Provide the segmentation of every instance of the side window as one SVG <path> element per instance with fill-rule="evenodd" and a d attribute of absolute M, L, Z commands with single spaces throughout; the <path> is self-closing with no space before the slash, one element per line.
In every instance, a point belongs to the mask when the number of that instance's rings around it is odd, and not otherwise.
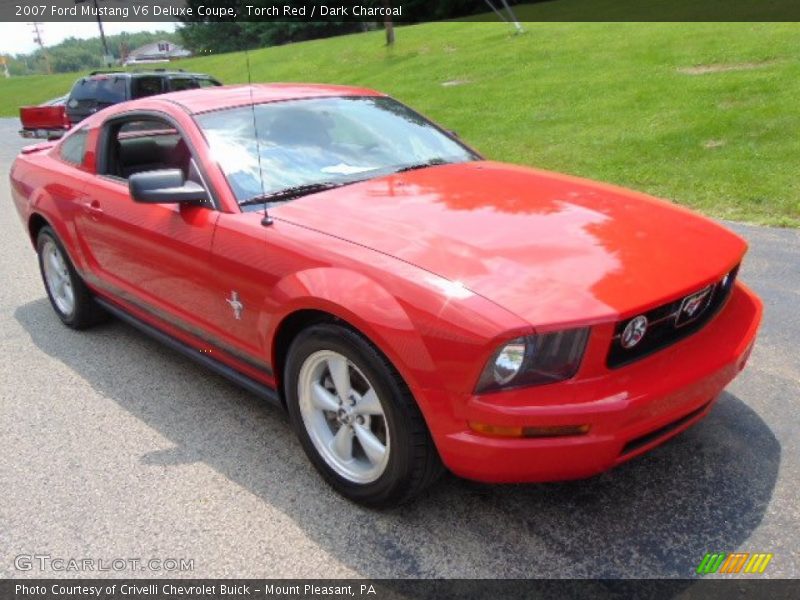
<path fill-rule="evenodd" d="M 189 89 L 194 89 L 198 87 L 197 81 L 191 78 L 185 77 L 179 78 L 171 78 L 169 81 L 170 91 L 181 91 Z"/>
<path fill-rule="evenodd" d="M 136 173 L 164 169 L 181 169 L 187 179 L 190 174 L 191 154 L 187 145 L 177 130 L 167 122 L 157 119 L 143 119 L 140 118 L 114 122 L 108 125 L 104 162 L 104 174 L 125 179 Z"/>
<path fill-rule="evenodd" d="M 209 78 L 197 78 L 197 86 L 202 88 L 209 87 L 219 86 L 222 85 L 218 82 Z"/>
<path fill-rule="evenodd" d="M 139 98 L 163 93 L 162 87 L 163 79 L 162 77 L 141 77 L 139 78 L 135 78 L 132 82 L 132 98 Z"/>
<path fill-rule="evenodd" d="M 86 148 L 86 142 L 88 133 L 85 128 L 73 133 L 63 140 L 59 149 L 59 155 L 62 160 L 77 166 L 82 166 Z"/>

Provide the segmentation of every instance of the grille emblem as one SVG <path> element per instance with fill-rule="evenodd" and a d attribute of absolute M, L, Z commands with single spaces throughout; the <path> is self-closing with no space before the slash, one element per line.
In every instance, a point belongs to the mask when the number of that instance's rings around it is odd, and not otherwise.
<path fill-rule="evenodd" d="M 711 298 L 712 286 L 709 286 L 684 298 L 676 316 L 675 325 L 679 327 L 691 321 L 700 316 L 709 305 Z"/>
<path fill-rule="evenodd" d="M 637 345 L 644 338 L 648 325 L 648 319 L 643 315 L 639 315 L 631 320 L 626 326 L 623 331 L 620 340 L 622 347 L 628 349 Z"/>

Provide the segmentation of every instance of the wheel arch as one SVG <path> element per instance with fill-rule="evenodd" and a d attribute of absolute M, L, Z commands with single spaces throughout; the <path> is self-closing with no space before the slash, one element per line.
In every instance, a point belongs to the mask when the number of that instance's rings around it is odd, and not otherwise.
<path fill-rule="evenodd" d="M 44 226 L 52 228 L 52 226 L 48 220 L 38 212 L 32 212 L 28 220 L 28 230 L 31 241 L 35 248 L 39 233 Z"/>
<path fill-rule="evenodd" d="M 324 267 L 297 273 L 281 281 L 276 288 L 283 311 L 266 330 L 267 347 L 277 387 L 283 393 L 283 371 L 289 347 L 294 337 L 304 329 L 320 322 L 337 323 L 360 334 L 384 356 L 411 390 L 425 387 L 420 379 L 434 373 L 432 359 L 423 339 L 403 305 L 378 282 L 363 275 L 345 269 Z"/>
<path fill-rule="evenodd" d="M 345 323 L 332 314 L 321 310 L 300 308 L 286 315 L 278 324 L 272 339 L 271 350 L 271 362 L 278 392 L 282 402 L 286 405 L 286 400 L 283 388 L 283 374 L 290 345 L 297 335 L 307 328 L 319 323 L 334 323 L 338 321 Z"/>
<path fill-rule="evenodd" d="M 38 236 L 43 227 L 49 227 L 57 236 L 73 265 L 82 276 L 85 268 L 84 258 L 74 233 L 74 225 L 65 222 L 59 213 L 48 214 L 40 202 L 27 217 L 27 228 L 34 250 L 36 250 Z"/>

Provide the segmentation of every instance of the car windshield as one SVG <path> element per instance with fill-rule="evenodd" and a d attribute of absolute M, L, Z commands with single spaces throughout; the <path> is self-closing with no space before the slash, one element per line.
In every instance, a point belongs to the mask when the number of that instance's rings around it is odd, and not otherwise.
<path fill-rule="evenodd" d="M 405 170 L 439 164 L 470 161 L 478 158 L 474 153 L 445 134 L 421 116 L 398 102 L 386 97 L 330 97 L 276 102 L 216 111 L 198 116 L 196 120 L 206 136 L 212 156 L 221 167 L 239 203 L 244 205 L 261 201 L 283 201 L 308 193 Z"/>

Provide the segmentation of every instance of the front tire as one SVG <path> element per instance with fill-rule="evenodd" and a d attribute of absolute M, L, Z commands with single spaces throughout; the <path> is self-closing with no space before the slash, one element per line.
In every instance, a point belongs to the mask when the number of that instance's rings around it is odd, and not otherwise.
<path fill-rule="evenodd" d="M 438 478 L 443 468 L 421 413 L 408 388 L 388 361 L 361 335 L 348 328 L 333 324 L 322 324 L 309 327 L 297 336 L 289 349 L 285 372 L 285 390 L 291 421 L 305 451 L 314 466 L 331 486 L 347 498 L 367 506 L 382 507 L 400 504 L 414 497 Z"/>
<path fill-rule="evenodd" d="M 105 319 L 107 315 L 94 301 L 90 291 L 76 271 L 59 239 L 49 226 L 45 226 L 39 232 L 37 239 L 37 248 L 39 267 L 48 297 L 55 312 L 64 324 L 74 329 L 83 329 Z"/>

